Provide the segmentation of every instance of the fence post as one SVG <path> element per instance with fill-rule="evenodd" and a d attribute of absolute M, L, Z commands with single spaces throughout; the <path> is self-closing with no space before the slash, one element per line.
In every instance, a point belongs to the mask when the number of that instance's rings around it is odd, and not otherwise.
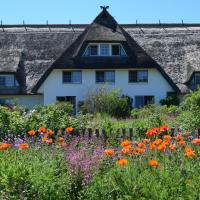
<path fill-rule="evenodd" d="M 102 134 L 105 141 L 107 140 L 107 136 L 106 131 L 105 129 L 102 129 Z"/>
<path fill-rule="evenodd" d="M 122 128 L 122 138 L 125 139 L 126 137 L 126 129 L 124 128 Z"/>
<path fill-rule="evenodd" d="M 141 138 L 139 128 L 136 128 L 136 136 L 140 138 L 139 139 Z"/>
<path fill-rule="evenodd" d="M 175 135 L 175 128 L 171 128 L 171 131 L 170 136 L 174 137 Z"/>
<path fill-rule="evenodd" d="M 133 136 L 133 128 L 129 128 L 129 139 L 132 140 Z"/>
<path fill-rule="evenodd" d="M 92 135 L 92 128 L 88 128 L 88 138 L 91 139 Z"/>
<path fill-rule="evenodd" d="M 95 129 L 95 134 L 98 139 L 99 137 L 99 129 Z"/>
<path fill-rule="evenodd" d="M 197 137 L 200 138 L 200 128 L 198 128 L 197 131 Z"/>

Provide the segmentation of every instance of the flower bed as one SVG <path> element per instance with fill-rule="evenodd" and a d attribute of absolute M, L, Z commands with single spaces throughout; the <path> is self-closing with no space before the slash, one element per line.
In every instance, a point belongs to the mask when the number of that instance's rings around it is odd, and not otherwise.
<path fill-rule="evenodd" d="M 33 130 L 28 131 L 26 137 L 10 136 L 0 143 L 0 198 L 5 199 L 105 199 L 190 199 L 198 199 L 200 194 L 199 190 L 200 174 L 199 176 L 200 150 L 200 138 L 195 137 L 186 132 L 181 131 L 170 135 L 169 127 L 166 124 L 161 126 L 147 130 L 145 137 L 137 140 L 123 140 L 117 145 L 113 145 L 104 139 L 93 136 L 89 137 L 87 135 L 77 136 L 73 135 L 74 129 L 71 127 L 56 132 L 41 126 L 37 131 Z"/>

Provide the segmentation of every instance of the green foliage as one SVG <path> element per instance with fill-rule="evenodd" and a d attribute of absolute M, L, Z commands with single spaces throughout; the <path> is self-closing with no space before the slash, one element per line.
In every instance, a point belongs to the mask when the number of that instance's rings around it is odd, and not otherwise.
<path fill-rule="evenodd" d="M 144 158 L 132 161 L 130 158 L 128 166 L 123 167 L 119 167 L 115 164 L 106 171 L 100 175 L 95 177 L 93 181 L 86 190 L 86 199 L 91 200 L 89 199 L 110 200 L 114 199 L 127 200 L 133 200 L 158 199 L 163 200 L 186 199 L 190 199 L 190 200 L 199 198 L 199 186 L 200 177 L 198 173 L 198 161 L 193 161 L 181 158 L 175 157 L 171 158 L 163 157 L 163 163 L 159 163 L 159 168 L 152 168 L 146 164 L 148 159 Z"/>
<path fill-rule="evenodd" d="M 160 100 L 160 104 L 162 105 L 166 105 L 169 106 L 174 105 L 178 106 L 180 102 L 179 98 L 178 98 L 177 94 L 170 94 L 172 95 L 168 95 L 165 99 Z"/>
<path fill-rule="evenodd" d="M 83 102 L 81 103 L 80 108 L 83 112 L 96 113 L 104 113 L 108 114 L 117 118 L 124 118 L 130 116 L 130 114 L 132 107 L 132 102 L 130 98 L 126 96 L 122 96 L 120 90 L 116 89 L 110 91 L 109 92 L 105 86 L 96 91 L 97 92 L 90 92 L 92 93 L 88 94 L 87 99 Z"/>
<path fill-rule="evenodd" d="M 11 199 L 15 200 L 22 199 L 39 199 L 43 200 L 54 199 L 69 199 L 70 181 L 70 177 L 68 173 L 67 167 L 65 162 L 63 161 L 61 152 L 59 150 L 53 149 L 52 150 L 48 147 L 40 147 L 42 148 L 32 146 L 31 149 L 25 150 L 12 150 L 1 152 L 0 173 L 0 199 Z"/>

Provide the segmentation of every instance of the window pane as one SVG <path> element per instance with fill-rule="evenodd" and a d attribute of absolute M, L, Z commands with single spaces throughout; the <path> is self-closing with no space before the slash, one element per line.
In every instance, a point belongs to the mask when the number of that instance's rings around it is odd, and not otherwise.
<path fill-rule="evenodd" d="M 112 55 L 120 55 L 120 46 L 118 45 L 112 45 Z"/>
<path fill-rule="evenodd" d="M 115 75 L 114 71 L 109 71 L 105 72 L 105 82 L 115 82 Z"/>
<path fill-rule="evenodd" d="M 98 55 L 98 46 L 96 45 L 91 45 L 90 48 L 90 55 Z"/>
<path fill-rule="evenodd" d="M 100 55 L 103 56 L 109 56 L 109 44 L 101 44 L 100 47 Z"/>
<path fill-rule="evenodd" d="M 137 78 L 138 82 L 147 82 L 148 80 L 148 75 L 147 71 L 138 71 L 137 74 Z"/>
<path fill-rule="evenodd" d="M 81 71 L 75 71 L 73 72 L 72 73 L 72 83 L 81 83 L 82 82 L 81 78 L 82 79 L 81 75 Z"/>
<path fill-rule="evenodd" d="M 136 96 L 135 99 L 135 107 L 137 108 L 144 107 L 144 96 Z"/>
<path fill-rule="evenodd" d="M 0 76 L 0 86 L 5 86 L 6 80 L 4 76 Z"/>
<path fill-rule="evenodd" d="M 130 84 L 132 82 L 137 82 L 137 71 L 129 71 L 129 80 Z"/>
<path fill-rule="evenodd" d="M 104 77 L 104 71 L 96 71 L 96 81 L 97 83 L 104 82 L 105 82 Z"/>
<path fill-rule="evenodd" d="M 14 76 L 6 76 L 6 81 L 5 85 L 9 87 L 13 87 L 14 85 Z"/>
<path fill-rule="evenodd" d="M 195 74 L 195 84 L 198 85 L 200 84 L 200 74 Z"/>
<path fill-rule="evenodd" d="M 63 83 L 70 83 L 72 81 L 71 72 L 63 72 Z"/>
<path fill-rule="evenodd" d="M 154 102 L 154 96 L 144 96 L 144 105 L 153 104 Z"/>

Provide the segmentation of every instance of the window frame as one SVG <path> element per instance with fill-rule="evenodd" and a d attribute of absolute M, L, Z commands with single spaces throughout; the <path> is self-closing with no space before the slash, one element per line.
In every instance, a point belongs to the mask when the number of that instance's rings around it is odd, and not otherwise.
<path fill-rule="evenodd" d="M 111 84 L 115 84 L 115 70 L 96 70 L 95 73 L 95 80 L 96 84 L 102 84 L 106 83 Z M 109 82 L 105 80 L 106 78 L 106 71 L 108 73 L 109 72 L 113 72 L 114 74 L 114 81 L 110 82 L 109 80 Z M 104 78 L 103 82 L 98 82 L 97 79 L 97 73 L 99 72 L 103 72 L 104 74 Z"/>
<path fill-rule="evenodd" d="M 148 70 L 144 69 L 146 70 L 129 70 L 128 73 L 128 83 L 131 84 L 144 83 L 148 83 L 149 81 L 149 75 Z M 147 74 L 147 80 L 145 81 L 138 81 L 138 72 L 146 72 Z M 136 80 L 137 79 L 136 81 L 131 81 L 130 78 L 131 77 L 130 74 L 131 73 L 133 72 L 136 72 L 137 74 Z"/>
<path fill-rule="evenodd" d="M 127 57 L 127 54 L 123 47 L 123 45 L 119 43 L 89 43 L 86 48 L 82 56 L 85 57 Z M 101 55 L 101 45 L 109 45 L 109 54 L 107 55 Z M 90 50 L 88 51 L 88 48 L 91 46 L 97 46 L 97 50 L 98 54 L 96 55 L 91 55 Z M 113 55 L 112 52 L 112 46 L 116 46 L 117 44 L 119 47 L 119 55 Z M 89 56 L 88 53 L 86 52 L 89 52 Z M 123 51 L 123 55 L 122 53 Z"/>
<path fill-rule="evenodd" d="M 66 70 L 62 72 L 62 83 L 65 84 L 82 84 L 82 70 Z M 72 76 L 73 72 L 80 72 L 80 82 L 72 82 Z M 64 79 L 64 73 L 71 73 L 71 82 L 65 82 Z"/>

